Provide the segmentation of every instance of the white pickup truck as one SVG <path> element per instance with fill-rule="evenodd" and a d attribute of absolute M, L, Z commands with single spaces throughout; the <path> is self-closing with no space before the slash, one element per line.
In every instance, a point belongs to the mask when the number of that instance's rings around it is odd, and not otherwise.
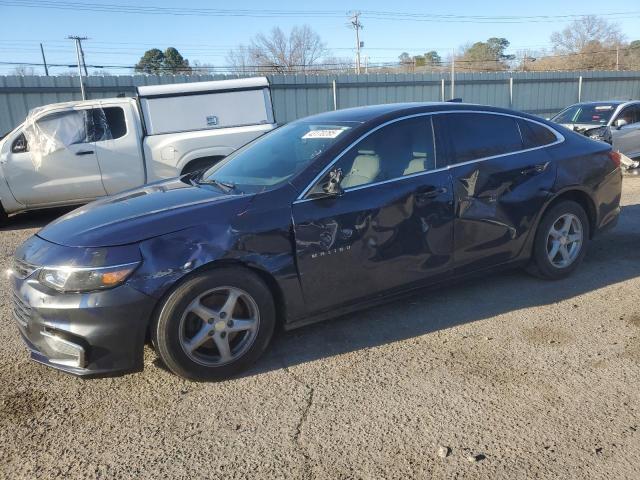
<path fill-rule="evenodd" d="M 101 99 L 52 104 L 32 110 L 25 122 L 0 140 L 0 219 L 5 219 L 11 213 L 55 206 L 80 204 L 154 181 L 206 168 L 241 146 L 275 127 L 268 80 L 263 77 L 240 79 L 137 87 L 137 97 Z"/>

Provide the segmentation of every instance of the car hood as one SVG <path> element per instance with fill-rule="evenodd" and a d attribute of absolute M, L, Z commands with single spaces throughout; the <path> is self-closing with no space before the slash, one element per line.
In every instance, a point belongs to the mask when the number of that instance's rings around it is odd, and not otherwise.
<path fill-rule="evenodd" d="M 571 130 L 581 133 L 585 131 L 594 129 L 606 126 L 606 124 L 604 125 L 581 124 L 577 123 L 570 124 L 563 124 L 559 124 Z"/>
<path fill-rule="evenodd" d="M 229 218 L 242 211 L 253 196 L 227 194 L 220 191 L 214 186 L 202 185 L 194 185 L 182 179 L 171 179 L 128 191 L 93 202 L 68 213 L 43 228 L 37 235 L 46 240 L 61 245 L 83 247 L 100 247 L 131 244 L 171 232 L 179 231 L 204 222 L 225 222 L 225 217 Z"/>

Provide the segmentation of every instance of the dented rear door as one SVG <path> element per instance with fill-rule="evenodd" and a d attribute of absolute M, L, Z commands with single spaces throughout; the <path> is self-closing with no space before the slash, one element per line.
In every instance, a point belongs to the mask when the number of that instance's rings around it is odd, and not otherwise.
<path fill-rule="evenodd" d="M 527 236 L 534 226 L 536 217 L 549 195 L 555 181 L 555 166 L 545 148 L 526 149 L 518 140 L 519 133 L 518 120 L 512 116 L 477 112 L 453 113 L 434 116 L 434 123 L 440 148 L 438 158 L 446 157 L 450 166 L 456 207 L 454 225 L 454 265 L 457 273 L 464 273 L 504 263 L 515 259 L 522 252 Z"/>

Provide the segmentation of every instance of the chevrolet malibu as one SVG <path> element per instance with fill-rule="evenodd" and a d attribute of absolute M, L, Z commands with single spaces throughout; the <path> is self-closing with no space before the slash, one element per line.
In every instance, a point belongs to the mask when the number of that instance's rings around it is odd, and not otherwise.
<path fill-rule="evenodd" d="M 150 185 L 91 203 L 54 221 L 24 243 L 15 254 L 11 292 L 17 326 L 34 360 L 76 375 L 93 376 L 141 370 L 144 344 L 149 339 L 164 364 L 176 374 L 193 379 L 221 379 L 240 373 L 266 350 L 277 325 L 289 329 L 386 301 L 428 285 L 473 274 L 486 274 L 497 267 L 522 266 L 540 277 L 554 280 L 566 277 L 578 267 L 593 236 L 616 223 L 620 210 L 621 184 L 620 157 L 610 147 L 527 114 L 490 107 L 448 103 L 427 103 L 374 106 L 324 113 L 287 124 L 246 145 L 209 170 Z"/>

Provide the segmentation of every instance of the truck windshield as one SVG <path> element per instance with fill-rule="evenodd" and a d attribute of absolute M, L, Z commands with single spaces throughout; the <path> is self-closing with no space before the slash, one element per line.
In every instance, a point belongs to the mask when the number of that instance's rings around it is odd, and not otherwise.
<path fill-rule="evenodd" d="M 574 105 L 567 108 L 551 119 L 553 121 L 562 124 L 576 124 L 599 125 L 604 125 L 608 123 L 617 107 L 617 104 L 589 104 L 585 105 Z"/>
<path fill-rule="evenodd" d="M 254 193 L 273 187 L 287 181 L 310 164 L 315 159 L 341 138 L 357 124 L 350 122 L 330 123 L 294 122 L 266 134 L 233 153 L 203 174 L 201 181 L 231 186 L 241 192 Z"/>

